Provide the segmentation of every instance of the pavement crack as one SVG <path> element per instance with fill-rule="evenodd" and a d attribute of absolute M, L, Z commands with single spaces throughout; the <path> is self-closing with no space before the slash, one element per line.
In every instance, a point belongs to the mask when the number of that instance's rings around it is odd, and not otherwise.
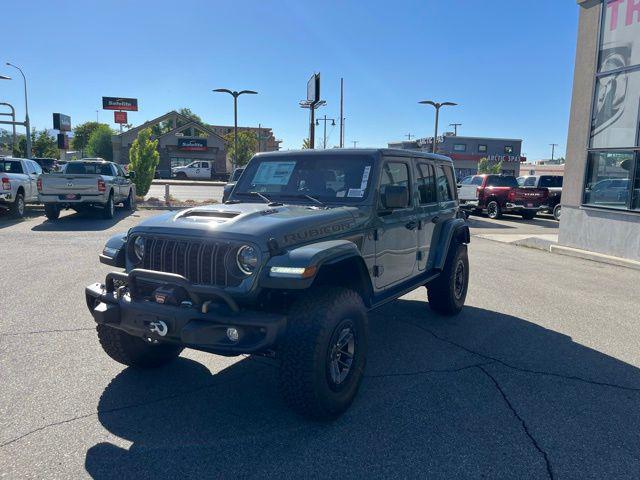
<path fill-rule="evenodd" d="M 223 381 L 213 381 L 195 388 L 141 402 L 134 403 L 106 409 L 99 409 L 93 412 L 82 414 L 71 418 L 50 423 L 33 429 L 0 444 L 0 448 L 8 446 L 20 440 L 33 434 L 49 428 L 70 423 L 75 421 L 102 414 L 108 414 L 130 409 L 142 407 L 192 394 L 215 387 L 234 382 L 249 374 L 245 373 Z"/>
<path fill-rule="evenodd" d="M 487 365 L 494 364 L 493 360 L 488 362 L 476 363 L 457 368 L 437 369 L 422 370 L 418 371 L 411 372 L 389 373 L 366 375 L 365 374 L 364 378 L 384 378 L 391 377 L 412 376 L 425 375 L 437 373 L 456 373 L 470 369 Z"/>
<path fill-rule="evenodd" d="M 0 337 L 7 336 L 5 337 L 14 336 L 33 335 L 51 333 L 65 333 L 82 331 L 95 330 L 95 327 L 82 327 L 84 328 L 64 329 L 58 329 L 40 330 L 24 332 L 0 333 Z"/>
<path fill-rule="evenodd" d="M 519 421 L 525 433 L 537 451 L 543 456 L 546 466 L 547 473 L 550 479 L 553 480 L 554 476 L 552 466 L 546 451 L 542 448 L 530 431 L 527 424 L 517 411 L 495 377 L 488 372 L 483 366 L 478 366 L 478 369 L 482 371 L 492 382 L 501 395 L 505 403 L 512 413 Z"/>
<path fill-rule="evenodd" d="M 555 377 L 567 380 L 571 380 L 598 386 L 614 388 L 634 392 L 640 392 L 640 387 L 632 387 L 606 382 L 598 381 L 574 375 L 561 374 L 561 373 L 530 369 L 513 365 L 504 360 L 472 349 L 454 341 L 443 337 L 437 334 L 428 328 L 424 326 L 396 318 L 396 321 L 410 325 L 422 330 L 429 334 L 438 340 L 447 343 L 463 350 L 469 353 L 499 364 L 507 368 L 524 373 Z"/>

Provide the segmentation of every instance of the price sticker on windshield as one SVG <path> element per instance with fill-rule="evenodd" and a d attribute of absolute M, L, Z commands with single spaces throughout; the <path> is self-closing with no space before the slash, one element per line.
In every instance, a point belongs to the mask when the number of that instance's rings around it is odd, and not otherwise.
<path fill-rule="evenodd" d="M 365 166 L 362 177 L 360 188 L 359 190 L 363 193 L 366 189 L 370 173 L 371 167 L 372 166 Z M 362 196 L 364 195 L 359 195 Z"/>

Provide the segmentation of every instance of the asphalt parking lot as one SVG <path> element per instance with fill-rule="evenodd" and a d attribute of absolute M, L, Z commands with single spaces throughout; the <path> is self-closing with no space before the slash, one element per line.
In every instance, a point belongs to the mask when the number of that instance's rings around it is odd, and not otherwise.
<path fill-rule="evenodd" d="M 107 238 L 158 212 L 139 211 L 110 220 L 64 213 L 59 222 L 50 223 L 33 208 L 25 221 L 13 221 L 1 216 L 0 323 L 0 473 L 3 478 L 265 478 L 387 477 L 398 478 L 638 478 L 640 471 L 640 344 L 638 272 L 474 237 L 470 246 L 471 280 L 465 311 L 452 319 L 431 313 L 422 288 L 370 314 L 369 362 L 361 391 L 351 409 L 335 423 L 313 423 L 287 411 L 277 391 L 277 363 L 258 357 L 225 358 L 187 350 L 175 364 L 153 371 L 130 370 L 110 360 L 102 351 L 84 301 L 84 285 L 102 280 L 110 268 L 98 263 L 97 256 Z M 515 217 L 497 221 L 471 217 L 472 232 L 551 229 L 543 218 L 527 225 Z"/>

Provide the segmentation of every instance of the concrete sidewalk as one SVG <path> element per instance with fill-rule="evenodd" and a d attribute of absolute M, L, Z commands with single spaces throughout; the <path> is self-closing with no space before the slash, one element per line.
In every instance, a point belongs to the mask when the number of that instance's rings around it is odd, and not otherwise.
<path fill-rule="evenodd" d="M 166 179 L 155 179 L 152 181 L 152 185 L 165 185 L 188 186 L 224 186 L 227 182 L 220 181 L 194 180 L 188 180 Z"/>

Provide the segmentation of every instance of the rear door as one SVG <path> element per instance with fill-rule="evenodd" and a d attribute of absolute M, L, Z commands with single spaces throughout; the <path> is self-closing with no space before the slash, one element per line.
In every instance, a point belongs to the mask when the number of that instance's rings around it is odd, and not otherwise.
<path fill-rule="evenodd" d="M 380 174 L 378 208 L 378 225 L 375 236 L 376 251 L 375 280 L 375 285 L 378 289 L 391 286 L 409 278 L 414 272 L 416 265 L 416 259 L 418 227 L 413 198 L 410 158 L 390 158 L 383 162 Z M 406 207 L 389 211 L 384 208 L 383 197 L 388 186 L 405 186 L 409 188 L 409 198 Z"/>
<path fill-rule="evenodd" d="M 436 183 L 437 195 L 439 204 L 438 213 L 439 221 L 455 217 L 456 211 L 458 205 L 457 192 L 455 188 L 455 177 L 451 165 L 435 164 Z"/>
<path fill-rule="evenodd" d="M 116 175 L 114 181 L 117 186 L 118 196 L 120 200 L 125 199 L 128 195 L 128 181 L 123 170 L 121 166 L 117 164 L 113 164 L 112 167 L 116 170 Z"/>
<path fill-rule="evenodd" d="M 37 175 L 36 170 L 34 166 L 34 162 L 30 160 L 23 160 L 23 170 L 27 176 L 27 179 L 24 185 L 25 191 L 25 196 L 24 200 L 27 202 L 32 201 L 37 195 Z"/>
<path fill-rule="evenodd" d="M 32 191 L 31 198 L 27 198 L 26 201 L 30 201 L 33 202 L 38 200 L 37 181 L 39 177 L 43 172 L 43 171 L 39 164 L 35 161 L 31 161 L 33 168 L 35 172 L 34 176 L 32 178 Z"/>
<path fill-rule="evenodd" d="M 199 178 L 208 179 L 212 178 L 211 177 L 211 163 L 208 161 L 202 161 L 201 164 Z"/>
<path fill-rule="evenodd" d="M 431 249 L 431 245 L 435 224 L 438 220 L 439 205 L 436 187 L 436 183 L 435 168 L 433 163 L 418 159 L 416 163 L 417 204 L 416 209 L 418 222 L 417 249 L 417 267 L 418 271 L 423 271 L 426 267 Z"/>

